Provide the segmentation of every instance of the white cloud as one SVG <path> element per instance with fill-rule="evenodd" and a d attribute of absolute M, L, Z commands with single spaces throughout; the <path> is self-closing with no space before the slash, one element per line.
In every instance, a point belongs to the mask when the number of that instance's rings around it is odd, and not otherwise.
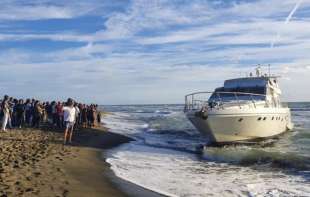
<path fill-rule="evenodd" d="M 81 2 L 70 0 L 62 1 L 54 0 L 56 1 L 44 0 L 25 1 L 21 0 L 1 0 L 0 15 L 0 20 L 19 20 L 23 21 L 28 20 L 34 20 L 57 19 L 68 19 L 88 14 L 92 11 L 98 8 L 98 0 L 93 0 L 86 2 Z"/>
<path fill-rule="evenodd" d="M 67 8 L 52 6 L 25 6 L 23 7 L 14 7 L 6 9 L 6 11 L 2 10 L 0 13 L 0 19 L 11 20 L 23 20 L 27 19 L 27 20 L 48 19 L 59 19 L 72 18 L 74 15 L 73 10 L 71 10 Z"/>
<path fill-rule="evenodd" d="M 298 10 L 290 23 L 284 25 L 284 21 L 294 5 L 295 1 L 266 0 L 241 2 L 232 6 L 222 6 L 223 2 L 219 0 L 217 5 L 211 2 L 197 0 L 185 5 L 178 4 L 173 1 L 134 1 L 126 8 L 106 14 L 102 25 L 102 29 L 96 32 L 82 34 L 73 32 L 49 32 L 45 34 L 33 33 L 18 33 L 0 34 L 0 41 L 16 40 L 43 40 L 81 42 L 86 45 L 79 47 L 69 47 L 65 49 L 44 52 L 27 49 L 14 49 L 0 52 L 0 72 L 8 74 L 0 82 L 3 91 L 15 95 L 23 95 L 30 96 L 34 92 L 44 98 L 59 96 L 63 97 L 72 96 L 86 101 L 93 100 L 95 95 L 98 103 L 118 104 L 133 103 L 182 103 L 184 95 L 192 91 L 211 90 L 220 85 L 227 78 L 243 76 L 259 63 L 272 63 L 272 72 L 283 75 L 283 84 L 284 92 L 295 92 L 296 97 L 288 94 L 284 95 L 286 100 L 307 99 L 310 95 L 293 87 L 301 87 L 309 82 L 309 71 L 310 60 L 308 53 L 310 46 L 310 27 L 309 14 L 298 15 Z M 39 14 L 37 18 L 32 17 L 30 12 L 27 19 L 31 20 L 57 17 L 59 11 L 59 17 L 70 18 L 85 14 L 95 8 L 79 6 L 54 6 L 45 16 Z M 273 49 L 268 48 L 270 43 L 279 31 L 281 37 Z M 16 77 L 19 81 L 8 89 L 6 80 Z M 304 1 L 299 11 L 304 12 L 310 8 L 309 2 Z M 16 18 L 21 18 L 23 14 L 17 14 Z M 38 10 L 44 10 L 41 5 Z M 73 86 L 66 86 L 69 82 Z"/>

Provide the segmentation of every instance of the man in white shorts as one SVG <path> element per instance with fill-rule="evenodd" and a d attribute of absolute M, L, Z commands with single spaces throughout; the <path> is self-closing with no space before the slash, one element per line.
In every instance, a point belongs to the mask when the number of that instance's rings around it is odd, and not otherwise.
<path fill-rule="evenodd" d="M 64 139 L 64 144 L 66 144 L 67 140 L 68 136 L 69 138 L 68 140 L 70 144 L 72 141 L 72 136 L 75 122 L 76 118 L 76 110 L 74 106 L 74 101 L 70 98 L 69 98 L 65 107 L 63 107 L 64 117 L 65 126 Z"/>

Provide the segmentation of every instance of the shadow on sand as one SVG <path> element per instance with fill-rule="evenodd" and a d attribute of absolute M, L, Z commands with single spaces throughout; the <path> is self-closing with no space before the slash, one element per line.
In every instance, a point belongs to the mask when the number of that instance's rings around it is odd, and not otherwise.
<path fill-rule="evenodd" d="M 74 129 L 72 140 L 72 144 L 66 144 L 66 146 L 88 147 L 92 148 L 107 149 L 117 146 L 124 143 L 127 143 L 134 140 L 130 138 L 119 134 L 108 132 L 108 129 L 104 127 L 99 127 L 85 128 L 79 127 Z M 62 134 L 64 133 L 64 129 L 55 128 L 50 125 L 43 125 L 40 129 L 47 132 L 53 132 L 57 133 Z M 53 141 L 53 143 L 63 143 L 63 141 Z"/>

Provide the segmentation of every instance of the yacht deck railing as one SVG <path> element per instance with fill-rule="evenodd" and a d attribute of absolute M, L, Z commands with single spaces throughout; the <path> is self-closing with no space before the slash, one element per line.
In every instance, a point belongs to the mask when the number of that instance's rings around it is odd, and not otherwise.
<path fill-rule="evenodd" d="M 237 106 L 239 106 L 239 108 L 242 108 L 242 104 L 246 101 L 246 102 L 250 102 L 255 109 L 256 107 L 258 102 L 265 102 L 265 106 L 269 106 L 268 105 L 266 101 L 266 95 L 264 94 L 255 94 L 253 93 L 235 92 L 217 91 L 215 92 L 197 92 L 189 94 L 185 96 L 185 106 L 184 110 L 185 112 L 193 110 L 199 110 L 205 107 L 217 108 L 221 108 L 224 109 L 227 104 L 232 102 L 236 102 Z M 257 99 L 257 97 L 260 97 L 265 99 Z M 213 98 L 210 98 L 210 94 Z M 227 101 L 227 98 L 229 98 L 229 101 Z"/>

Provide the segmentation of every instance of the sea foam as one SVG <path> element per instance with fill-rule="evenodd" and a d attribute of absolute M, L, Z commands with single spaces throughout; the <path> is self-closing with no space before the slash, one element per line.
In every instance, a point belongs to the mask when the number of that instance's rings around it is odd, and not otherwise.
<path fill-rule="evenodd" d="M 168 196 L 235 196 L 306 196 L 310 195 L 309 170 L 302 171 L 297 168 L 292 170 L 278 166 L 271 165 L 274 158 L 276 163 L 283 161 L 286 166 L 285 154 L 291 154 L 303 165 L 303 159 L 310 154 L 299 152 L 309 146 L 303 145 L 309 141 L 305 137 L 299 140 L 299 136 L 308 136 L 308 130 L 301 130 L 276 141 L 272 147 L 249 147 L 245 146 L 217 148 L 208 148 L 202 156 L 189 150 L 202 140 L 196 134 L 190 135 L 191 129 L 181 111 L 171 113 L 164 116 L 158 116 L 153 107 L 150 113 L 142 114 L 135 116 L 130 112 L 115 113 L 104 118 L 105 125 L 113 132 L 135 137 L 136 141 L 131 142 L 110 150 L 106 154 L 106 161 L 111 164 L 111 168 L 117 176 L 140 186 Z M 294 121 L 303 126 L 309 126 L 304 118 L 299 118 Z M 292 139 L 301 143 L 293 144 Z M 301 116 L 305 116 L 301 110 Z M 293 118 L 299 117 L 295 115 Z"/>

